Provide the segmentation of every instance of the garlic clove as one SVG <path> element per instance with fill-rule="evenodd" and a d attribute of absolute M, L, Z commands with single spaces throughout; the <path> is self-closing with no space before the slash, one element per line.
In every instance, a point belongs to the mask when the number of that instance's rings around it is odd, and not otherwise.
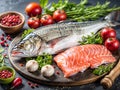
<path fill-rule="evenodd" d="M 46 77 L 51 77 L 55 72 L 54 67 L 51 65 L 46 65 L 42 67 L 41 70 L 41 74 Z"/>
<path fill-rule="evenodd" d="M 33 60 L 29 60 L 26 64 L 26 69 L 30 72 L 34 72 L 38 70 L 39 66 L 40 65 L 36 62 L 38 61 Z"/>

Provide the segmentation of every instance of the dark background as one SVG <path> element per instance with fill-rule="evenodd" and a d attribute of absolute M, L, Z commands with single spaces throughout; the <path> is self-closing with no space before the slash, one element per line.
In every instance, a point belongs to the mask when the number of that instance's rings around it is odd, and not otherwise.
<path fill-rule="evenodd" d="M 65 87 L 49 86 L 40 84 L 39 87 L 40 88 L 35 88 L 33 89 L 27 84 L 28 80 L 24 78 L 24 77 L 17 73 L 16 77 L 21 77 L 23 81 L 23 85 L 22 85 L 14 90 L 120 90 L 120 77 L 118 77 L 115 81 L 113 85 L 110 89 L 104 89 L 100 84 L 100 80 L 99 80 L 94 83 L 89 84 L 80 86 L 70 87 Z M 29 2 L 39 2 L 39 0 L 0 0 L 0 13 L 7 11 L 17 11 L 23 13 L 27 20 L 27 17 L 28 19 L 27 15 L 26 15 L 24 10 L 26 6 Z M 113 5 L 120 6 L 120 1 L 118 0 L 106 0 L 111 2 L 110 7 L 115 6 Z M 105 3 L 105 0 L 88 0 L 90 5 L 94 5 L 99 1 L 101 3 Z M 120 41 L 120 26 L 119 26 L 115 27 L 115 28 L 117 32 L 117 37 Z M 0 90 L 6 90 L 6 88 L 7 88 L 11 85 L 2 85 L 1 83 L 0 88 Z M 81 0 L 70 0 L 77 3 Z M 27 24 L 25 24 L 23 29 L 24 29 L 28 28 Z M 53 2 L 53 1 L 57 2 L 57 0 L 49 0 L 49 2 Z M 3 33 L 1 29 L 0 32 L 1 33 Z M 16 36 L 15 34 L 14 36 Z"/>

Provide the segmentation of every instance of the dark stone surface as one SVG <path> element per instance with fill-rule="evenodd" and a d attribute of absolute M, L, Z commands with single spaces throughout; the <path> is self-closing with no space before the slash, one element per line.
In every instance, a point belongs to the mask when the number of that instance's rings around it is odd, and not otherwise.
<path fill-rule="evenodd" d="M 14 90 L 120 90 L 120 77 L 118 77 L 115 81 L 113 86 L 109 89 L 105 89 L 100 85 L 100 81 L 99 80 L 94 83 L 89 84 L 80 86 L 70 87 L 63 87 L 49 86 L 40 84 L 38 88 L 35 88 L 33 89 L 27 84 L 28 80 L 26 79 L 18 73 L 17 72 L 16 77 L 21 77 L 23 81 L 23 85 L 22 85 Z M 25 15 L 25 11 L 24 10 L 26 6 L 28 3 L 33 1 L 35 2 L 39 2 L 39 0 L 0 0 L 0 13 L 7 11 L 18 11 L 22 13 L 23 13 L 27 20 L 28 17 Z M 120 1 L 118 0 L 106 0 L 109 1 L 111 2 L 110 7 L 116 5 L 116 6 L 120 6 Z M 105 0 L 89 0 L 89 2 L 91 5 L 95 5 L 98 1 L 101 3 L 104 3 L 105 1 Z M 4 85 L 0 84 L 0 90 L 7 90 L 5 89 L 9 88 L 10 85 Z M 116 27 L 115 27 L 117 32 L 117 36 L 120 40 L 120 26 Z M 24 30 L 26 28 L 28 28 L 27 24 L 25 24 L 24 26 Z M 56 0 L 49 0 L 49 2 L 55 1 L 56 3 Z M 79 0 L 75 0 L 73 1 L 75 2 L 79 2 Z M 0 36 L 2 32 L 0 29 Z M 10 60 L 5 60 L 8 61 Z M 70 0 L 72 1 L 74 0 L 72 0 Z"/>

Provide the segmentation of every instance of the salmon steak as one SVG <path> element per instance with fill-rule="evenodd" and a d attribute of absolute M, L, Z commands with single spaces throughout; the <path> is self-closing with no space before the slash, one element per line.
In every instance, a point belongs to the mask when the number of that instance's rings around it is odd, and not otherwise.
<path fill-rule="evenodd" d="M 63 71 L 64 75 L 65 78 L 66 76 L 66 78 L 76 74 L 79 72 L 83 72 L 90 67 L 91 68 L 96 68 L 101 65 L 103 64 L 115 62 L 116 60 L 114 56 L 112 54 L 106 47 L 102 45 L 93 44 L 89 44 L 87 45 L 83 45 L 77 46 L 70 48 L 54 57 L 54 60 L 59 68 Z"/>

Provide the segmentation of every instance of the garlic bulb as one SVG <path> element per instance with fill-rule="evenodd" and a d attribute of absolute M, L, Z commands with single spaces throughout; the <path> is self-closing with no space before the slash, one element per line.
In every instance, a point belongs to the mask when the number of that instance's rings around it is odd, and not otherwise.
<path fill-rule="evenodd" d="M 41 68 L 41 73 L 43 76 L 50 77 L 55 73 L 54 67 L 51 65 L 46 65 Z"/>
<path fill-rule="evenodd" d="M 29 60 L 26 64 L 26 69 L 30 72 L 34 72 L 38 70 L 39 66 L 37 62 L 38 61 L 33 60 Z"/>

